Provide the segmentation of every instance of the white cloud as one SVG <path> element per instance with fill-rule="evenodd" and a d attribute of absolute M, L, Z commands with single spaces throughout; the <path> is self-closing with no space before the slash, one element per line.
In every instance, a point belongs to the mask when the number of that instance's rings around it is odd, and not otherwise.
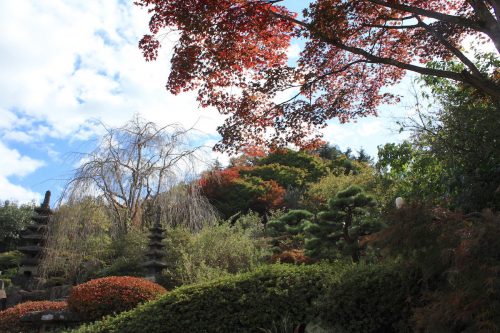
<path fill-rule="evenodd" d="M 381 132 L 384 130 L 383 123 L 379 120 L 373 120 L 369 122 L 365 122 L 359 126 L 357 130 L 357 134 L 363 137 L 367 137 L 372 136 Z"/>
<path fill-rule="evenodd" d="M 24 156 L 16 150 L 7 148 L 4 144 L 0 143 L 0 156 L 2 156 L 2 163 L 0 163 L 0 199 L 5 200 L 10 200 L 14 199 L 20 202 L 25 202 L 40 198 L 39 194 L 23 187 L 12 183 L 9 179 L 9 177 L 23 177 L 34 172 L 39 168 L 44 165 L 43 161 L 33 159 L 27 156 Z"/>
<path fill-rule="evenodd" d="M 58 138 L 72 137 L 76 132 L 81 134 L 80 127 L 86 127 L 87 133 L 82 138 L 89 136 L 87 123 L 96 118 L 113 126 L 122 124 L 135 113 L 140 113 L 148 119 L 163 124 L 177 122 L 187 127 L 192 125 L 200 118 L 198 125 L 203 131 L 212 134 L 222 118 L 213 110 L 199 110 L 194 94 L 171 95 L 165 91 L 164 87 L 169 71 L 168 56 L 173 43 L 166 40 L 159 61 L 146 63 L 137 45 L 139 40 L 146 31 L 148 24 L 148 12 L 127 2 L 103 0 L 97 1 L 73 1 L 55 0 L 48 2 L 30 1 L 16 2 L 0 1 L 0 51 L 2 55 L 0 62 L 0 110 L 17 109 L 17 117 L 27 117 L 44 123 L 45 127 L 37 125 L 33 133 L 41 139 L 47 136 Z M 13 123 L 15 119 L 9 119 L 1 122 Z"/>
<path fill-rule="evenodd" d="M 26 203 L 35 200 L 35 202 L 39 202 L 42 197 L 40 193 L 37 193 L 18 185 L 13 184 L 7 179 L 3 177 L 0 177 L 0 200 L 8 200 L 15 201 L 21 203 Z"/>
<path fill-rule="evenodd" d="M 301 50 L 301 47 L 297 44 L 293 43 L 288 47 L 287 52 L 288 59 L 293 60 L 299 58 Z"/>
<path fill-rule="evenodd" d="M 0 163 L 0 177 L 5 177 L 14 176 L 23 177 L 35 171 L 40 167 L 44 165 L 43 161 L 33 159 L 27 156 L 22 156 L 17 150 L 8 148 L 4 144 L 0 143 L 0 156 L 2 156 L 2 163 Z"/>

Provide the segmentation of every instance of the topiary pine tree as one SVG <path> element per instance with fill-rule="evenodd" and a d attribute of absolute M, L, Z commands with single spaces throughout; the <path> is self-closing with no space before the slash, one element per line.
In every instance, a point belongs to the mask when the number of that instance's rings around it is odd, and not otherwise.
<path fill-rule="evenodd" d="M 304 241 L 304 229 L 306 225 L 310 223 L 309 221 L 314 218 L 314 214 L 306 210 L 291 210 L 278 218 L 269 221 L 266 226 L 268 232 L 271 237 L 275 252 L 279 252 L 292 249 L 302 248 Z"/>
<path fill-rule="evenodd" d="M 365 194 L 363 190 L 357 186 L 351 186 L 346 189 L 338 193 L 331 199 L 328 204 L 329 209 L 318 214 L 317 220 L 307 225 L 305 229 L 307 235 L 305 242 L 306 254 L 314 258 L 326 258 L 339 251 L 343 254 L 349 254 L 354 262 L 358 262 L 360 258 L 360 251 L 359 240 L 361 236 L 367 235 L 380 230 L 382 223 L 368 219 L 369 209 L 377 204 L 372 197 Z"/>

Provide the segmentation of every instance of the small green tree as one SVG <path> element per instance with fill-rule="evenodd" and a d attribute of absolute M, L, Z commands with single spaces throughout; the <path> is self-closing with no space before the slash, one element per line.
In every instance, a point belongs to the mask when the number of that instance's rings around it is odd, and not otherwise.
<path fill-rule="evenodd" d="M 304 229 L 310 222 L 314 218 L 314 214 L 306 210 L 291 210 L 286 213 L 276 218 L 269 221 L 266 226 L 268 233 L 272 237 L 273 251 L 277 253 L 288 250 L 295 249 L 302 249 L 304 244 Z"/>
<path fill-rule="evenodd" d="M 0 206 L 0 252 L 2 252 L 15 249 L 19 240 L 21 233 L 31 222 L 31 217 L 33 213 L 34 203 L 21 205 L 8 201 L 4 201 Z"/>
<path fill-rule="evenodd" d="M 363 190 L 357 186 L 350 186 L 350 187 L 338 193 L 329 201 L 328 210 L 320 212 L 317 219 L 304 228 L 307 234 L 305 244 L 306 254 L 314 258 L 329 258 L 334 252 L 350 255 L 354 262 L 358 262 L 360 258 L 360 251 L 359 240 L 361 236 L 368 235 L 381 229 L 382 223 L 369 218 L 369 208 L 376 205 L 375 200 L 370 196 L 365 194 Z"/>

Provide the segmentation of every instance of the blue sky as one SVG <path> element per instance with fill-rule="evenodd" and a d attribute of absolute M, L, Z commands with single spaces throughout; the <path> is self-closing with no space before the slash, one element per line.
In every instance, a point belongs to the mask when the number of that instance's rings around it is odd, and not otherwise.
<path fill-rule="evenodd" d="M 148 16 L 145 11 L 132 5 L 132 1 L 108 0 L 56 0 L 40 1 L 32 0 L 14 1 L 0 1 L 0 200 L 39 201 L 44 190 L 51 190 L 57 195 L 78 161 L 73 152 L 89 152 L 95 145 L 101 133 L 100 121 L 112 126 L 122 125 L 135 114 L 160 124 L 179 123 L 187 127 L 195 126 L 198 130 L 195 140 L 211 146 L 218 140 L 216 129 L 223 119 L 215 110 L 198 108 L 194 93 L 186 93 L 174 97 L 164 89 L 169 69 L 169 58 L 174 41 L 168 36 L 163 40 L 162 54 L 156 62 L 146 63 L 137 47 L 137 42 L 147 30 Z M 370 154 L 375 155 L 377 145 L 401 140 L 403 136 L 395 133 L 394 116 L 404 115 L 410 102 L 406 101 L 400 105 L 382 108 L 379 117 L 362 119 L 355 123 L 341 125 L 334 121 L 324 131 L 326 139 L 344 149 L 350 147 L 356 150 L 363 146 Z M 296 41 L 289 51 L 292 62 L 298 56 L 301 42 Z M 287 0 L 286 4 L 295 10 L 305 4 L 304 0 Z M 227 161 L 227 156 L 214 153 L 209 157 Z M 404 93 L 408 85 L 407 79 L 397 90 Z"/>

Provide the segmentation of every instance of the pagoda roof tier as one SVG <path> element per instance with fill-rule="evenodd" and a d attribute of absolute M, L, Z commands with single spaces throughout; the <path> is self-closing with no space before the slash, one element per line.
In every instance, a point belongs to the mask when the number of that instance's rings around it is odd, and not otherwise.
<path fill-rule="evenodd" d="M 37 207 L 33 209 L 35 212 L 41 215 L 46 215 L 48 216 L 53 215 L 53 211 L 49 208 L 39 207 Z"/>
<path fill-rule="evenodd" d="M 50 221 L 50 218 L 52 217 L 48 216 L 35 215 L 30 218 L 37 223 L 46 224 Z"/>
<path fill-rule="evenodd" d="M 159 249 L 151 249 L 145 254 L 149 257 L 153 257 L 160 258 L 165 257 L 165 252 Z"/>
<path fill-rule="evenodd" d="M 16 248 L 21 252 L 26 253 L 36 254 L 42 251 L 42 247 L 35 245 L 31 245 L 29 246 L 24 246 Z"/>
<path fill-rule="evenodd" d="M 149 249 L 150 248 L 164 248 L 167 246 L 162 243 L 162 242 L 153 241 L 148 244 Z"/>
<path fill-rule="evenodd" d="M 163 262 L 155 260 L 150 260 L 146 262 L 141 266 L 148 267 L 165 268 L 168 266 L 168 265 Z"/>
<path fill-rule="evenodd" d="M 153 232 L 162 233 L 164 232 L 164 229 L 160 226 L 154 226 L 150 228 L 149 227 L 149 231 Z"/>
<path fill-rule="evenodd" d="M 43 224 L 33 224 L 35 225 L 31 225 L 27 226 L 27 229 L 32 231 L 34 232 L 41 231 L 45 231 L 47 229 L 47 225 Z"/>
<path fill-rule="evenodd" d="M 151 240 L 160 240 L 160 241 L 164 239 L 165 237 L 162 235 L 158 235 L 152 234 L 147 237 Z"/>
<path fill-rule="evenodd" d="M 24 235 L 23 234 L 22 239 L 31 240 L 41 240 L 45 238 L 44 235 L 35 233 L 31 234 Z"/>
<path fill-rule="evenodd" d="M 40 259 L 38 258 L 23 258 L 20 263 L 21 263 L 22 266 L 35 266 L 39 265 L 40 261 Z"/>

